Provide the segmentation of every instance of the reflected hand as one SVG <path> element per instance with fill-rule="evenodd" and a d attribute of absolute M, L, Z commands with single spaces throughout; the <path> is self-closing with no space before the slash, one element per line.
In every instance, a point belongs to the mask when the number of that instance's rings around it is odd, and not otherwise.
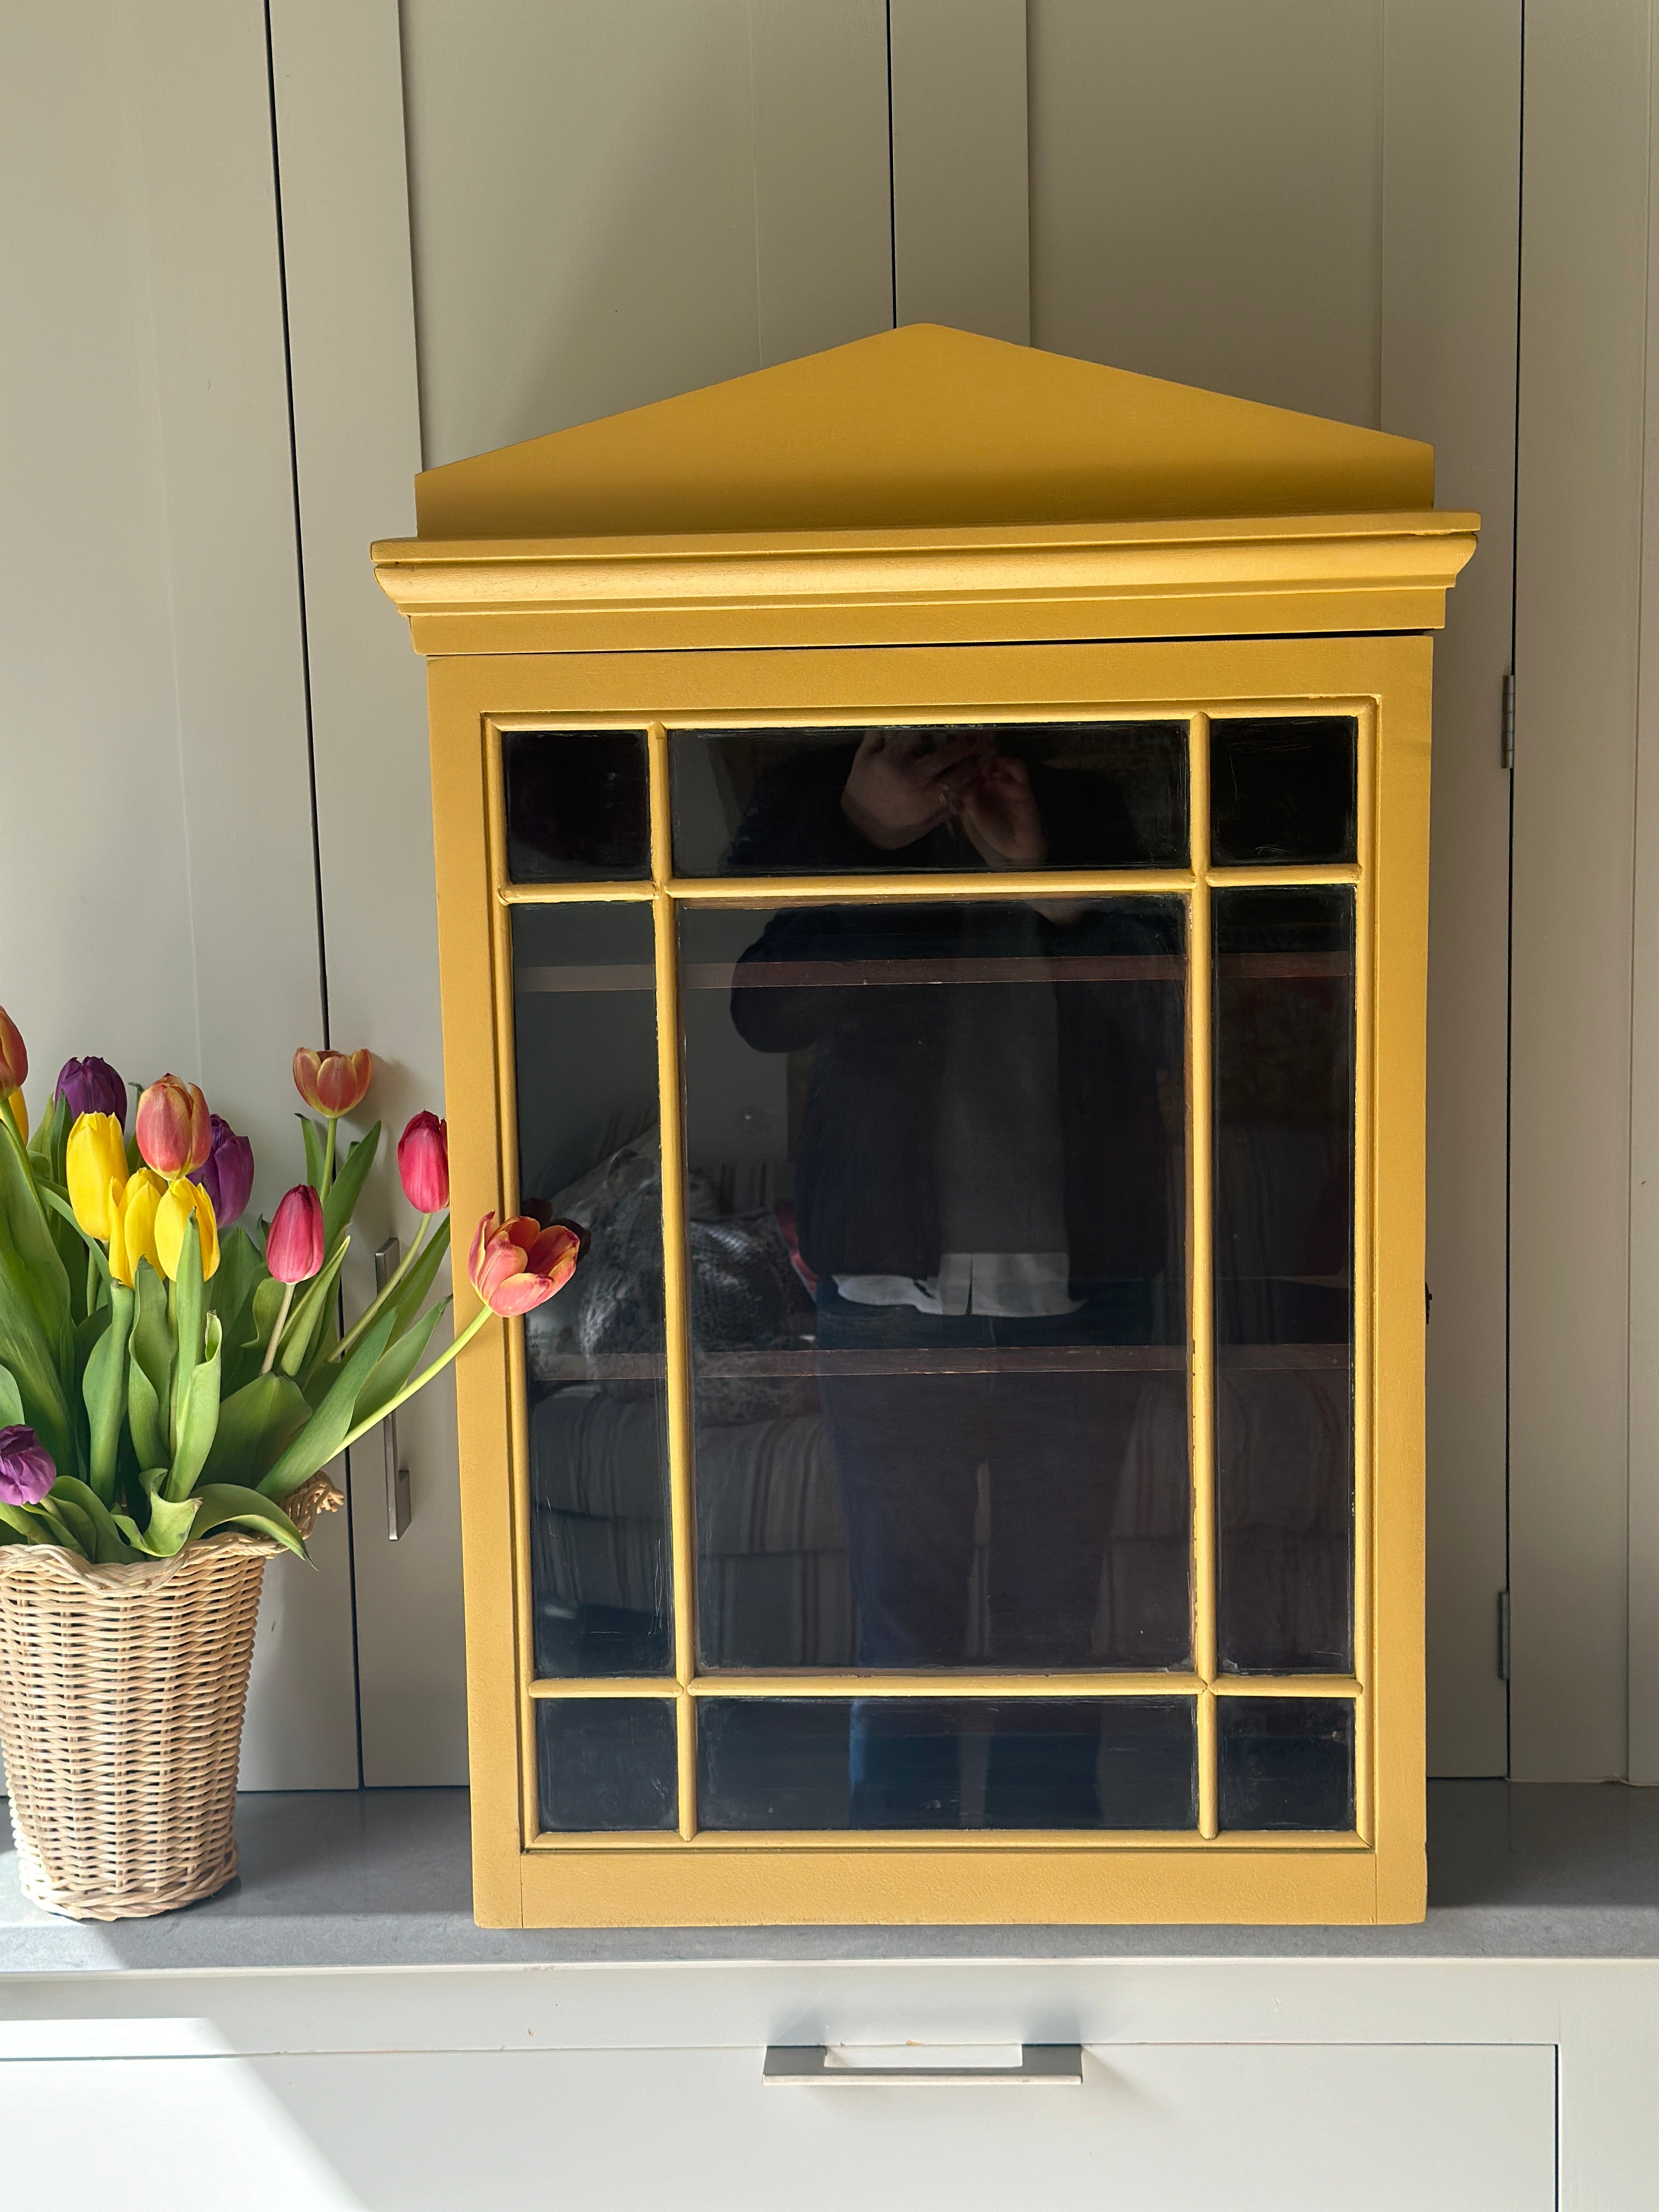
<path fill-rule="evenodd" d="M 981 762 L 975 779 L 963 790 L 960 805 L 961 821 L 969 838 L 989 866 L 997 869 L 1033 868 L 1042 866 L 1048 855 L 1043 826 L 1024 762 L 994 754 Z"/>
<path fill-rule="evenodd" d="M 840 802 L 845 817 L 867 842 L 883 850 L 895 850 L 915 842 L 957 814 L 963 791 L 978 771 L 987 740 L 981 732 L 970 732 L 933 750 L 925 734 L 909 730 L 872 731 L 860 744 Z"/>

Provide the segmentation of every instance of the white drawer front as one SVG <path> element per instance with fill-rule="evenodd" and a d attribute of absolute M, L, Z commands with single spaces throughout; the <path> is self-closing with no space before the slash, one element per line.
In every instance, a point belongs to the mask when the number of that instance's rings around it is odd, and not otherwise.
<path fill-rule="evenodd" d="M 142 2212 L 484 2212 L 538 2205 L 570 2212 L 993 2212 L 1038 2204 L 1138 2212 L 1190 2212 L 1195 2202 L 1250 2212 L 1541 2212 L 1555 2206 L 1555 2055 L 1548 2045 L 1159 2045 L 1094 2047 L 1079 2087 L 762 2088 L 760 2051 L 734 2049 L 11 2061 L 0 2065 L 0 2138 L 8 2202 Z"/>

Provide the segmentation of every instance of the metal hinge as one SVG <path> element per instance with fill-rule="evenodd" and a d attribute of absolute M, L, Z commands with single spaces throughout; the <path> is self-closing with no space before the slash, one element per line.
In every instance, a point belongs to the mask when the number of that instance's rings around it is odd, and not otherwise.
<path fill-rule="evenodd" d="M 1516 712 L 1516 676 L 1512 670 L 1504 677 L 1502 720 L 1500 749 L 1500 763 L 1504 771 L 1512 769 L 1514 763 Z"/>
<path fill-rule="evenodd" d="M 1499 1679 L 1507 1683 L 1510 1678 L 1510 1596 L 1507 1588 L 1498 1595 L 1498 1669 Z"/>

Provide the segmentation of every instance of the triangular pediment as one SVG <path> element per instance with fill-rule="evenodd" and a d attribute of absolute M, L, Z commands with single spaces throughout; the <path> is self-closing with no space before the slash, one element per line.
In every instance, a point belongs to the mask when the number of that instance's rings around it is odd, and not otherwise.
<path fill-rule="evenodd" d="M 1419 442 L 934 325 L 915 325 L 423 473 L 416 480 L 417 526 L 422 540 L 541 539 L 1130 521 L 1402 512 L 1433 507 L 1433 449 Z"/>

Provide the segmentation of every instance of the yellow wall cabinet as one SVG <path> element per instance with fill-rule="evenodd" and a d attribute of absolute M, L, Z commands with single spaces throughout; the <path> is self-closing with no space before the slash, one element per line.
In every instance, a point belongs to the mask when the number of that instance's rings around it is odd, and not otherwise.
<path fill-rule="evenodd" d="M 591 1243 L 573 1285 L 523 1321 L 480 1336 L 458 1363 L 477 1913 L 487 1925 L 1405 1921 L 1423 1914 L 1423 1121 L 1431 643 L 1478 519 L 1437 510 L 1425 446 L 921 325 L 424 475 L 416 539 L 376 545 L 376 572 L 428 659 L 449 1126 L 456 1220 L 495 1210 L 579 1220 Z"/>

